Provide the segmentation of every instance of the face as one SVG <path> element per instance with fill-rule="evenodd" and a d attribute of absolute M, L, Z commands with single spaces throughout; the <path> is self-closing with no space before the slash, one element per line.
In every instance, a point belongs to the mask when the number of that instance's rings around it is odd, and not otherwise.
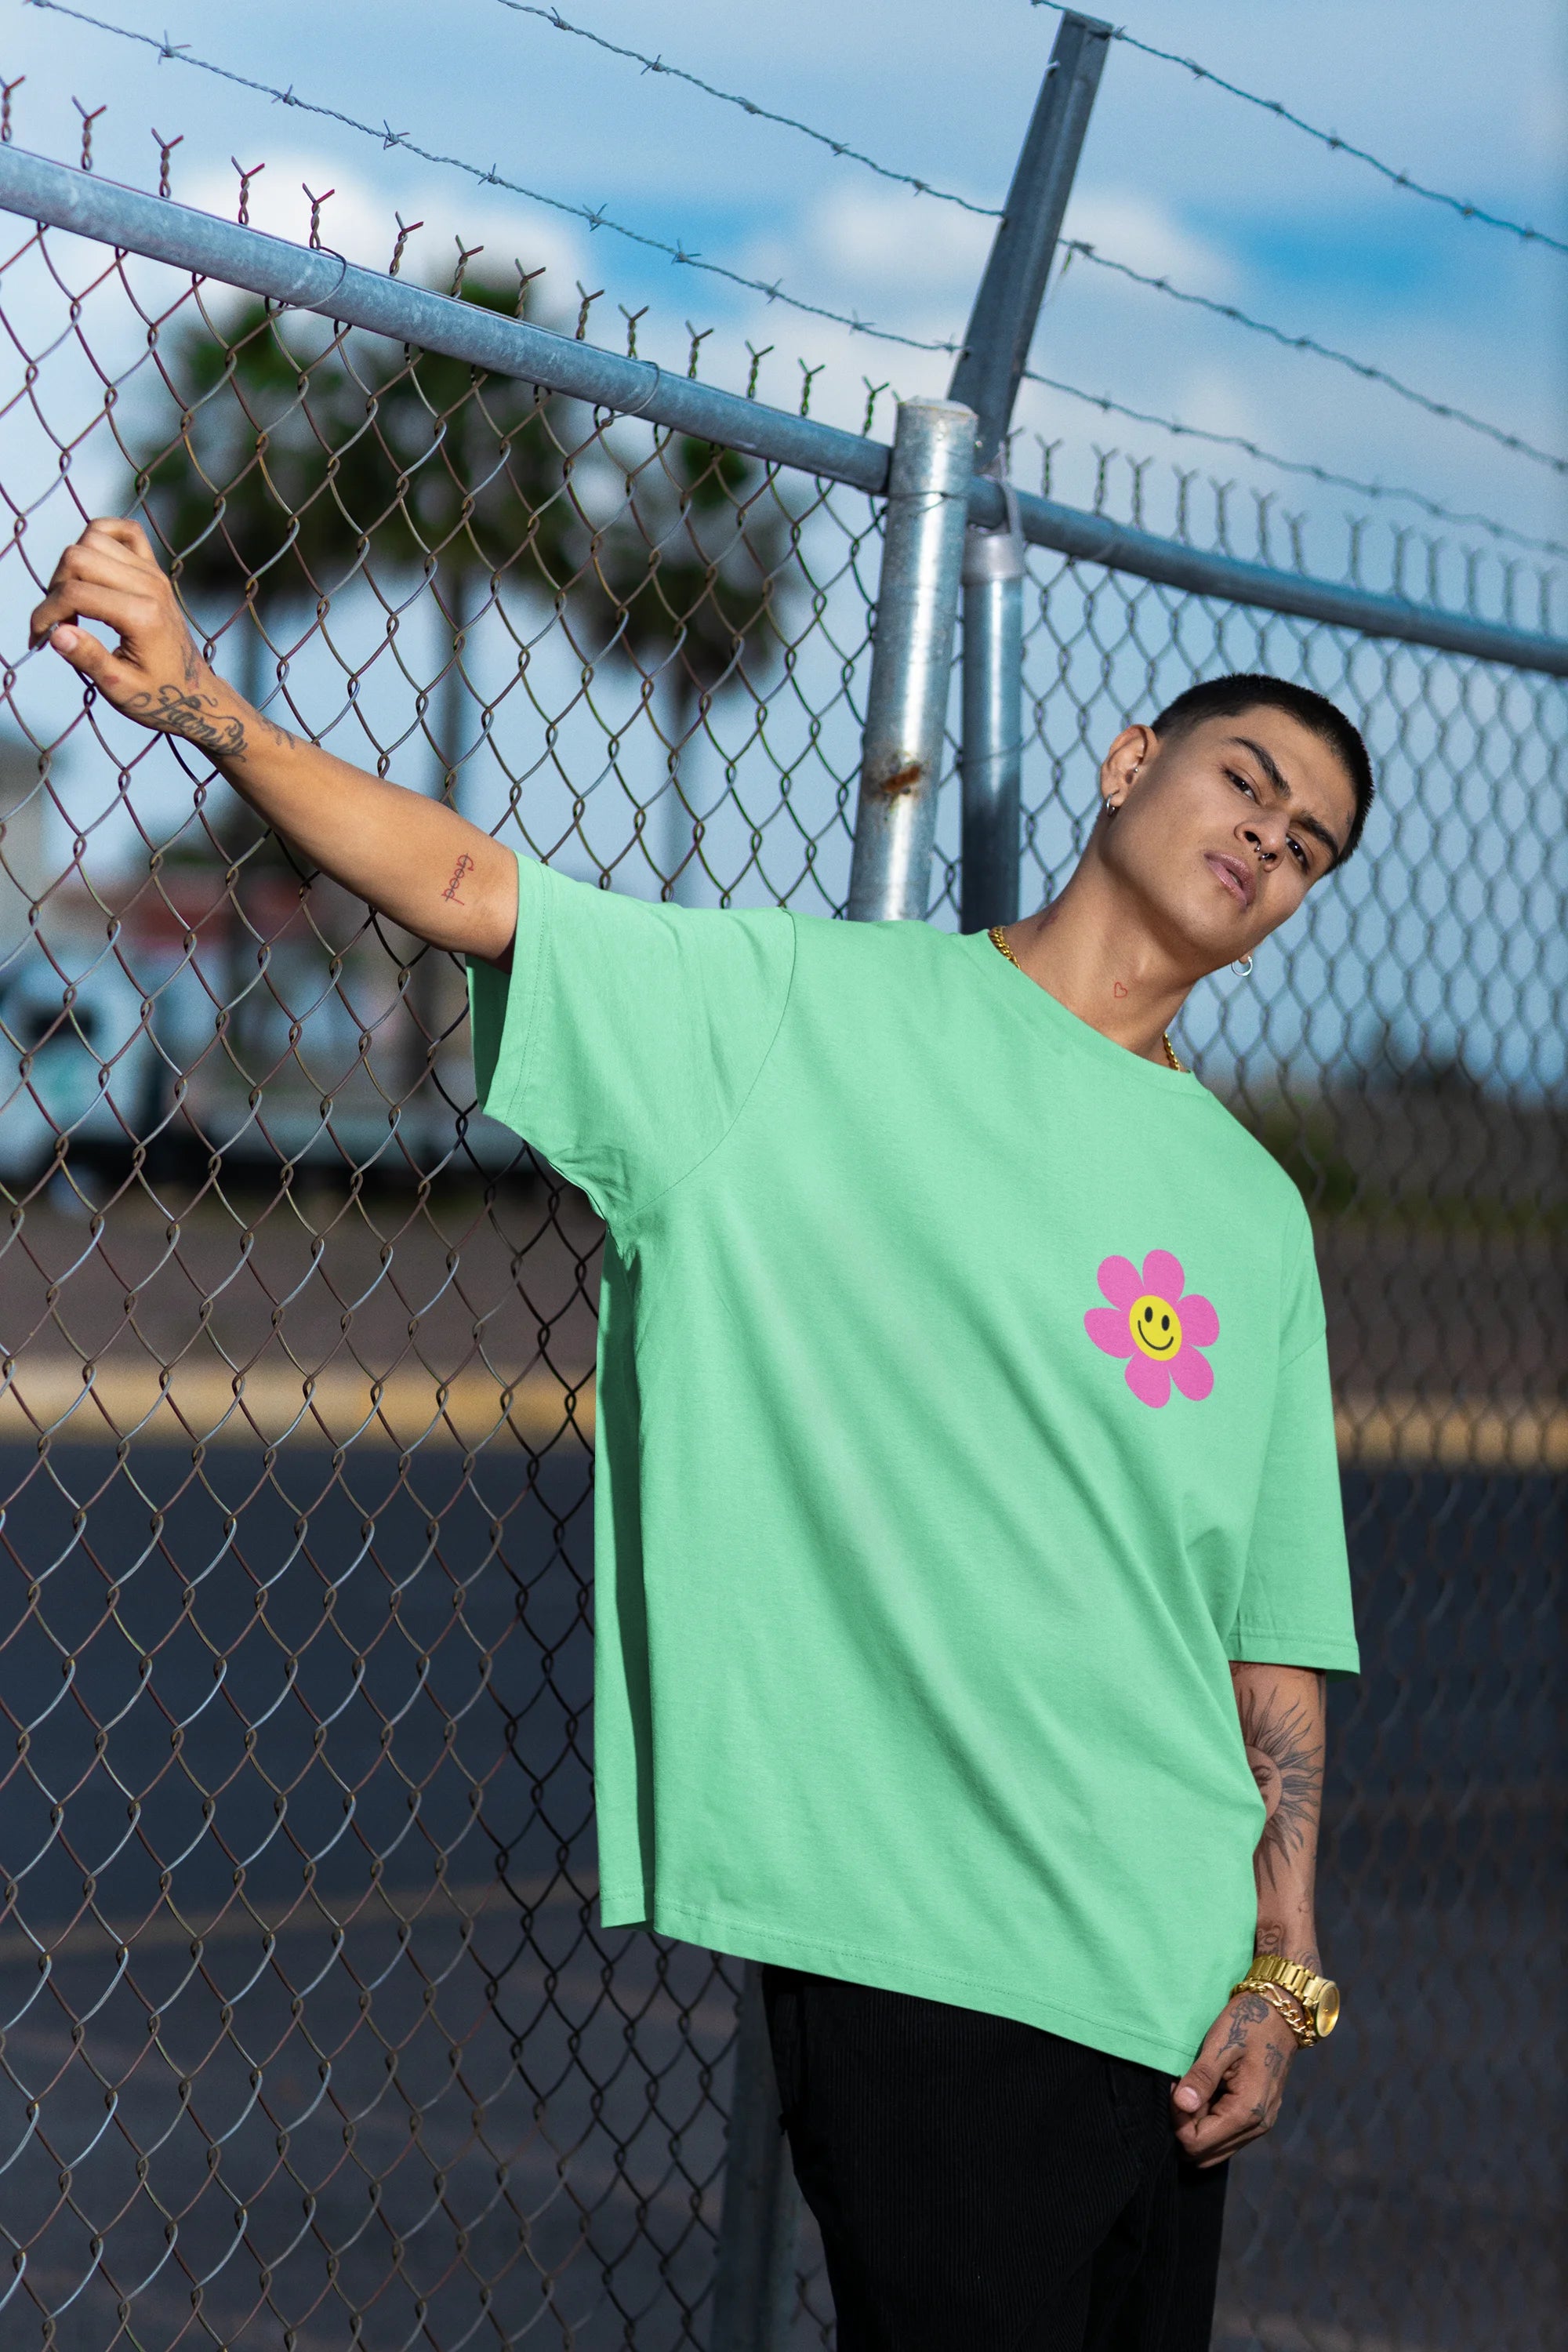
<path fill-rule="evenodd" d="M 1152 924 L 1197 974 L 1245 956 L 1300 908 L 1309 889 L 1332 870 L 1354 819 L 1353 786 L 1330 746 L 1286 713 L 1262 705 L 1234 717 L 1209 719 L 1162 743 L 1146 726 L 1130 727 L 1116 740 L 1101 771 L 1101 790 L 1111 814 L 1101 819 L 1099 849 L 1106 866 L 1142 900 Z"/>
<path fill-rule="evenodd" d="M 1169 1299 L 1152 1294 L 1136 1298 L 1130 1312 L 1130 1325 L 1133 1339 L 1141 1351 L 1157 1362 L 1179 1354 L 1184 1338 L 1179 1318 Z"/>

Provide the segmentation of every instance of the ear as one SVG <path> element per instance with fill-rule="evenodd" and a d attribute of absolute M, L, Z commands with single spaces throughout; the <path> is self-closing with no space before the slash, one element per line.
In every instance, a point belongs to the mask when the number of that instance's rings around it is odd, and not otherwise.
<path fill-rule="evenodd" d="M 1101 765 L 1099 778 L 1103 814 L 1112 813 L 1124 803 L 1129 793 L 1135 788 L 1141 771 L 1148 765 L 1157 749 L 1157 739 L 1148 725 L 1133 724 L 1123 729 L 1112 743 Z"/>

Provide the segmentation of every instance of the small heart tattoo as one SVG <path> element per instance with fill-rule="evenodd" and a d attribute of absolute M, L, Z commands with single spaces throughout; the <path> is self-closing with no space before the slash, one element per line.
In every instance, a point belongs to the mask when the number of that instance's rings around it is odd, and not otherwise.
<path fill-rule="evenodd" d="M 1118 999 L 1125 999 L 1128 994 L 1127 987 L 1118 981 L 1113 983 L 1113 996 Z"/>

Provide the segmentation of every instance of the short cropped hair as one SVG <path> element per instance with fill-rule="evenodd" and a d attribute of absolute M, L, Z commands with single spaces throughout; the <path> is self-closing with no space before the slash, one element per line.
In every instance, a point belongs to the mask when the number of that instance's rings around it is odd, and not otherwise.
<path fill-rule="evenodd" d="M 1315 691 L 1292 682 L 1261 674 L 1232 674 L 1195 684 L 1176 697 L 1151 724 L 1159 740 L 1180 734 L 1212 718 L 1236 717 L 1261 706 L 1283 710 L 1325 743 L 1336 756 L 1352 785 L 1356 813 L 1336 866 L 1344 864 L 1359 843 L 1374 794 L 1374 782 L 1369 755 L 1359 730 L 1335 705 Z"/>

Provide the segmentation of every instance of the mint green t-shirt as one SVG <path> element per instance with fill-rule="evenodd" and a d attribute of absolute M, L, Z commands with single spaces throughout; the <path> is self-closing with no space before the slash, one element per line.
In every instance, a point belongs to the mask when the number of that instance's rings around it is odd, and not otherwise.
<path fill-rule="evenodd" d="M 976 935 L 649 905 L 599 891 L 523 860 L 513 971 L 472 975 L 480 1100 L 585 1191 L 607 1223 L 597 1391 L 595 1775 L 604 1920 L 1006 2016 L 1179 2074 L 1251 1956 L 1256 1913 L 1251 1856 L 1265 1817 L 1243 1748 L 1226 1662 L 1244 1658 L 1352 1672 L 1356 1664 L 1321 1300 L 1309 1224 L 1293 1183 L 1197 1080 L 1134 1057 L 1070 1014 Z"/>

